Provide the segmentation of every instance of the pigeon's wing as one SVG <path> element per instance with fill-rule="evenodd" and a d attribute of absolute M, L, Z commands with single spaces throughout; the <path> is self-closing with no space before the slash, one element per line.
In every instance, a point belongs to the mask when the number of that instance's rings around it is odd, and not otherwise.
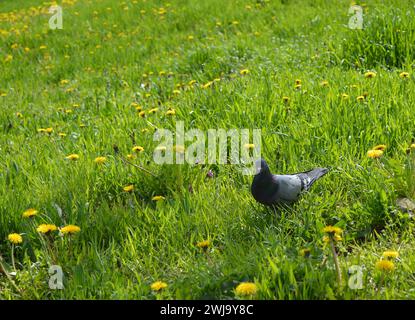
<path fill-rule="evenodd" d="M 302 184 L 302 189 L 306 191 L 312 186 L 315 181 L 326 174 L 329 170 L 326 168 L 316 168 L 305 172 L 297 173 L 296 176 L 301 180 Z"/>
<path fill-rule="evenodd" d="M 275 180 L 278 184 L 278 189 L 277 196 L 279 200 L 284 201 L 290 202 L 295 201 L 299 198 L 300 194 L 303 189 L 303 183 L 301 179 L 298 175 L 274 175 Z"/>

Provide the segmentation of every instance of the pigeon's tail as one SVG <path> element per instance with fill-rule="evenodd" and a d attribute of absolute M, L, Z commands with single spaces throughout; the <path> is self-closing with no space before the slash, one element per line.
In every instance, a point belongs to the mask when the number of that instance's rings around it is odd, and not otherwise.
<path fill-rule="evenodd" d="M 302 189 L 307 191 L 313 184 L 313 183 L 321 177 L 325 175 L 329 170 L 330 169 L 324 168 L 318 168 L 305 172 L 297 174 L 300 178 L 302 183 Z"/>

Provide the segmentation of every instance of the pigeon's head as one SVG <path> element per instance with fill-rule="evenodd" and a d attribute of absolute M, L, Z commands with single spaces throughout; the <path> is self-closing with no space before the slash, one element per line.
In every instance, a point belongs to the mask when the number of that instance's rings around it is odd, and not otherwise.
<path fill-rule="evenodd" d="M 256 171 L 255 175 L 262 174 L 269 174 L 270 172 L 270 170 L 265 160 L 261 158 L 261 159 L 256 160 L 255 165 Z"/>

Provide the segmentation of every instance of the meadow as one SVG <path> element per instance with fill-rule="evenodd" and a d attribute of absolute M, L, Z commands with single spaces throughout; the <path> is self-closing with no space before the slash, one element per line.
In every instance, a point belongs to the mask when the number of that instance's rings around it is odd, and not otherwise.
<path fill-rule="evenodd" d="M 348 27 L 350 0 L 238 0 L 234 1 L 148 0 L 59 0 L 63 15 L 62 30 L 49 28 L 51 2 L 28 0 L 5 0 L 0 2 L 0 299 L 411 299 L 415 298 L 415 267 L 413 201 L 415 197 L 415 85 L 413 75 L 415 56 L 415 8 L 412 0 L 368 0 L 358 4 L 363 10 L 363 30 Z M 272 209 L 255 202 L 250 192 L 252 176 L 242 175 L 240 165 L 199 164 L 159 165 L 153 161 L 154 133 L 161 128 L 174 130 L 177 121 L 183 121 L 186 129 L 262 129 L 261 154 L 275 173 L 292 173 L 322 166 L 331 170 L 292 206 Z M 51 266 L 59 266 L 63 273 L 63 288 L 51 287 Z"/>

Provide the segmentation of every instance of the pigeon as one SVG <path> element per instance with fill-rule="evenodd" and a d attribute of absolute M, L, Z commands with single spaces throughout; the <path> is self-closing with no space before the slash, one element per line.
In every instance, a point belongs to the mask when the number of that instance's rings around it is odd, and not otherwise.
<path fill-rule="evenodd" d="M 272 174 L 265 160 L 261 159 L 255 162 L 256 172 L 251 187 L 251 192 L 255 200 L 264 205 L 271 206 L 283 203 L 292 203 L 298 200 L 303 191 L 308 191 L 315 181 L 326 174 L 329 170 L 326 168 L 317 168 L 304 172 L 294 174 L 280 175 Z"/>

